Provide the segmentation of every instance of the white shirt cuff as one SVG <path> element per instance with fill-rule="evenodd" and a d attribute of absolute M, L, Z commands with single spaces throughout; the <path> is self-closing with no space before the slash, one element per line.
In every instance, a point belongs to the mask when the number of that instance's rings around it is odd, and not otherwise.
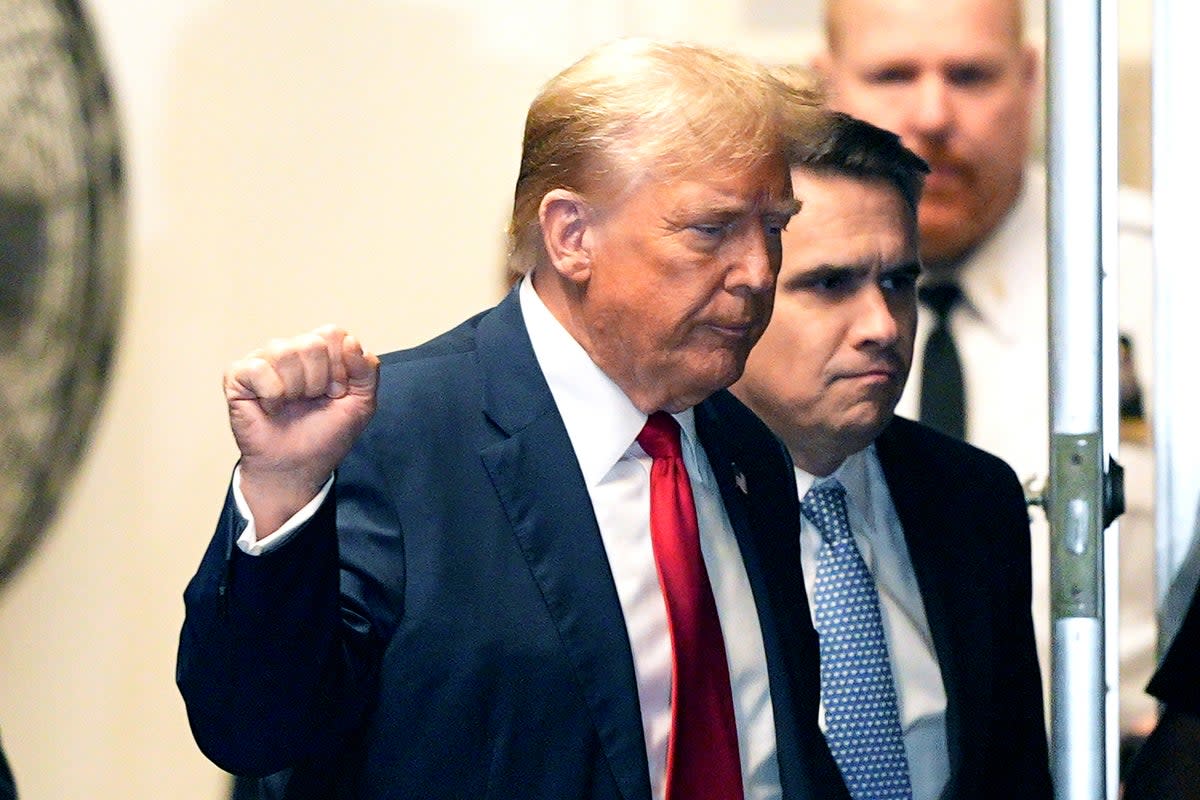
<path fill-rule="evenodd" d="M 257 536 L 255 522 L 241 489 L 240 465 L 235 469 L 232 481 L 232 490 L 236 506 L 243 519 L 247 521 L 247 526 L 237 540 L 237 547 L 246 555 L 257 556 L 271 552 L 284 544 L 303 525 L 312 517 L 324 501 L 332 487 L 334 478 L 332 474 L 314 498 L 285 522 L 279 529 L 260 540 Z"/>

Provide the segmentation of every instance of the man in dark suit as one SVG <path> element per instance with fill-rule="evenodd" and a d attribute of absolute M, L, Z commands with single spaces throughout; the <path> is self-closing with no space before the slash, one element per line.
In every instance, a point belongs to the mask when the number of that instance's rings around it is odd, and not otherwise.
<path fill-rule="evenodd" d="M 854 752 L 840 753 L 837 738 L 846 736 L 861 750 L 869 733 L 855 727 L 855 711 L 886 720 L 899 783 L 915 798 L 1051 798 L 1051 791 L 1039 675 L 1030 610 L 1030 541 L 1022 491 L 1011 468 L 980 450 L 892 414 L 909 370 L 916 324 L 915 282 L 920 271 L 915 212 L 926 166 L 890 133 L 843 114 L 831 114 L 825 132 L 792 160 L 792 181 L 804 205 L 784 235 L 784 252 L 773 319 L 732 390 L 777 433 L 793 456 L 805 519 L 801 543 L 804 575 L 821 647 L 823 725 L 854 796 L 882 796 L 856 787 Z M 872 619 L 880 677 L 878 697 L 865 704 L 867 690 L 859 684 L 848 702 L 837 694 L 838 653 L 848 651 L 855 670 L 867 670 L 866 634 L 843 640 L 847 573 L 853 571 L 862 590 L 861 620 Z M 828 523 L 834 501 L 840 509 L 841 527 Z"/>
<path fill-rule="evenodd" d="M 388 798 L 846 798 L 844 787 L 817 726 L 816 643 L 799 581 L 798 508 L 786 456 L 765 427 L 726 392 L 769 319 L 783 227 L 796 209 L 784 151 L 780 87 L 757 65 L 703 48 L 632 41 L 602 47 L 550 81 L 530 108 L 513 212 L 511 266 L 527 276 L 500 304 L 421 347 L 376 358 L 342 330 L 327 328 L 276 343 L 232 365 L 224 380 L 231 425 L 242 456 L 215 536 L 187 593 L 177 675 L 198 744 L 217 764 L 236 773 L 259 775 L 286 769 L 286 796 Z"/>

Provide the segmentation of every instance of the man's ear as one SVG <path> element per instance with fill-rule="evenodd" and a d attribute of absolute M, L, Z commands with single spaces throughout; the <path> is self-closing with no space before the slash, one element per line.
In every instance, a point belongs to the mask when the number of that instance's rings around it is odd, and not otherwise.
<path fill-rule="evenodd" d="M 1041 91 L 1042 72 L 1040 55 L 1036 47 L 1031 44 L 1025 44 L 1022 49 L 1020 57 L 1020 71 L 1021 79 L 1028 97 L 1028 102 L 1032 105 L 1037 99 L 1036 94 Z"/>
<path fill-rule="evenodd" d="M 543 197 L 539 207 L 539 220 L 542 231 L 544 245 L 550 265 L 564 278 L 576 284 L 589 280 L 592 264 L 589 228 L 592 223 L 592 209 L 585 199 L 577 193 L 564 189 L 554 189 Z"/>

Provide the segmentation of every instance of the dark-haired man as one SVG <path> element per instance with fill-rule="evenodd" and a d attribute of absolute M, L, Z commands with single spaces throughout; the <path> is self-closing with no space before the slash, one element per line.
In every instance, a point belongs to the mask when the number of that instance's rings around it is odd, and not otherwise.
<path fill-rule="evenodd" d="M 919 424 L 892 416 L 910 368 L 916 324 L 916 283 L 920 267 L 915 216 L 926 166 L 892 134 L 848 116 L 834 113 L 820 135 L 792 161 L 792 182 L 804 206 L 786 232 L 773 319 L 732 390 L 777 433 L 793 458 L 804 517 L 801 544 L 809 604 L 820 639 L 823 722 L 831 747 L 855 798 L 910 797 L 916 800 L 1052 797 L 1039 672 L 1030 609 L 1030 542 L 1021 487 L 1011 469 L 991 455 Z"/>

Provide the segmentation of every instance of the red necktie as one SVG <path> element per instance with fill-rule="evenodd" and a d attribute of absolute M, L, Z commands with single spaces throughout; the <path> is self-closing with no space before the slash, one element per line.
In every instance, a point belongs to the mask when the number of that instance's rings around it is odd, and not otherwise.
<path fill-rule="evenodd" d="M 665 412 L 652 413 L 636 440 L 653 459 L 650 484 L 651 504 L 651 534 L 660 584 L 665 596 L 673 656 L 670 735 L 668 744 L 666 800 L 742 800 L 743 794 L 737 734 L 726 654 L 713 595 L 701 553 L 696 513 L 687 472 L 681 454 L 679 425 Z"/>

